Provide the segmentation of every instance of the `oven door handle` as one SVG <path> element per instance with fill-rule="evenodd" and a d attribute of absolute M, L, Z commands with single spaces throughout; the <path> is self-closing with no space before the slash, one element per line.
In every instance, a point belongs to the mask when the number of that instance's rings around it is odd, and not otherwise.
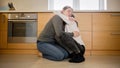
<path fill-rule="evenodd" d="M 8 22 L 33 22 L 38 20 L 8 20 Z"/>

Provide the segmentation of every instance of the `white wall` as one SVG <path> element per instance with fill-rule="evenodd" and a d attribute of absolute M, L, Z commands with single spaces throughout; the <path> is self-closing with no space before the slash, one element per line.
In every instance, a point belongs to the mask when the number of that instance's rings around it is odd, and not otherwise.
<path fill-rule="evenodd" d="M 28 10 L 33 11 L 34 9 L 34 11 L 47 10 L 48 8 L 47 9 L 48 5 L 48 0 L 0 0 L 0 3 L 4 4 L 4 6 L 7 6 L 8 1 L 9 2 L 13 2 L 14 6 L 15 6 L 16 10 Z"/>
<path fill-rule="evenodd" d="M 15 6 L 16 10 L 24 10 L 31 11 L 35 11 L 48 10 L 48 0 L 0 0 L 0 6 L 4 6 L 7 10 L 9 8 L 6 8 L 8 3 L 9 2 L 13 2 L 14 6 Z M 110 10 L 115 10 L 120 11 L 120 6 L 119 8 L 120 4 L 120 0 L 107 0 L 107 9 Z"/>
<path fill-rule="evenodd" d="M 120 11 L 120 0 L 107 0 L 107 10 L 115 10 Z"/>

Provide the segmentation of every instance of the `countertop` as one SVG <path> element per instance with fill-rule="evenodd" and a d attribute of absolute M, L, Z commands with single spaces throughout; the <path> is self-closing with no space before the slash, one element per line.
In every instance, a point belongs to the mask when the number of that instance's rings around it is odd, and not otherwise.
<path fill-rule="evenodd" d="M 21 12 L 28 13 L 33 13 L 46 12 L 54 12 L 52 11 L 48 11 L 50 10 L 46 11 L 37 11 L 25 10 L 0 10 L 0 13 L 23 13 Z M 95 10 L 88 10 L 82 11 L 84 10 L 80 10 L 78 11 L 74 11 L 75 13 L 78 12 L 82 12 L 80 13 L 84 12 L 83 13 L 91 12 L 89 13 L 94 12 L 94 13 L 101 12 L 120 12 L 120 11 L 110 11 L 106 10 L 108 11 L 104 10 L 99 10 L 101 11 Z"/>
<path fill-rule="evenodd" d="M 37 13 L 41 11 L 35 11 L 23 10 L 0 10 L 0 13 L 23 13 L 21 12 L 28 13 Z"/>

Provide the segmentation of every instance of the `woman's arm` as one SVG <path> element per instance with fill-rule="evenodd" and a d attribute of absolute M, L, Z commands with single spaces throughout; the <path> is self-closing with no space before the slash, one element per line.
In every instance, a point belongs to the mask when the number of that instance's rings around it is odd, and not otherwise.
<path fill-rule="evenodd" d="M 56 35 L 59 37 L 64 33 L 69 35 L 69 36 L 73 37 L 74 34 L 69 32 L 65 32 L 63 29 L 64 25 L 63 24 L 63 20 L 57 15 L 55 15 L 52 19 L 53 24 L 55 31 Z"/>

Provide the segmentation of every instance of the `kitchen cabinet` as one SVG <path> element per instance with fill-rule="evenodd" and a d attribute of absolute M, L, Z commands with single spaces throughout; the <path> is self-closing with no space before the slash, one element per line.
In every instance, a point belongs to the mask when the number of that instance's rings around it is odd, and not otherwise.
<path fill-rule="evenodd" d="M 118 31 L 119 33 L 120 29 L 120 13 L 93 13 L 93 31 Z"/>
<path fill-rule="evenodd" d="M 120 53 L 116 51 L 120 51 L 120 13 L 93 13 L 93 54 L 96 54 L 101 53 L 113 55 L 114 54 L 118 54 L 116 55 L 120 54 Z M 108 51 L 112 51 L 113 52 L 108 52 Z"/>
<path fill-rule="evenodd" d="M 0 17 L 0 48 L 7 48 L 7 23 L 8 25 L 7 20 L 7 14 L 2 14 L 1 12 Z"/>
<path fill-rule="evenodd" d="M 98 50 L 120 50 L 120 34 L 119 36 L 117 32 L 108 31 L 104 31 L 102 32 L 93 32 L 93 49 Z"/>
<path fill-rule="evenodd" d="M 74 13 L 75 17 L 76 21 L 77 19 L 79 29 L 81 30 L 79 31 L 91 31 L 92 27 L 92 15 L 91 17 L 92 13 Z"/>
<path fill-rule="evenodd" d="M 0 31 L 0 48 L 7 48 L 7 32 L 5 31 Z"/>
<path fill-rule="evenodd" d="M 75 12 L 75 17 L 78 22 L 78 26 L 80 30 L 80 34 L 85 44 L 86 50 L 85 55 L 120 55 L 120 12 Z M 0 49 L 0 53 L 8 53 L 30 54 L 36 54 L 38 53 L 36 45 L 38 45 L 35 43 L 7 43 L 7 24 L 8 26 L 7 19 L 7 15 L 5 14 L 0 14 Z M 37 32 L 37 36 L 39 36 L 39 35 L 44 28 L 47 23 L 54 14 L 51 12 L 39 12 L 38 15 L 38 19 Z"/>
<path fill-rule="evenodd" d="M 8 26 L 7 19 L 7 14 L 4 14 L 0 13 L 0 31 L 7 31 L 7 24 Z"/>

